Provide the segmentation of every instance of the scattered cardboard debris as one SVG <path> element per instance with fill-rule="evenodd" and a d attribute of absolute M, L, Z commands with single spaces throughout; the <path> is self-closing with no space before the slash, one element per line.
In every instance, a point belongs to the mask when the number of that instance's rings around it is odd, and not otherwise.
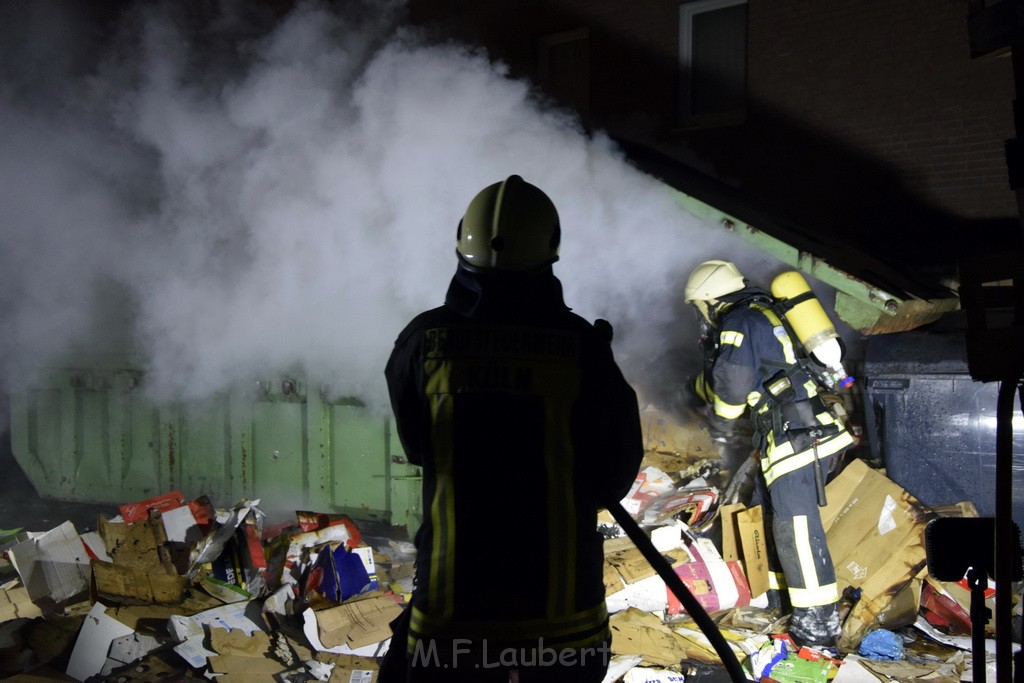
<path fill-rule="evenodd" d="M 98 518 L 98 530 L 79 534 L 69 522 L 45 532 L 10 530 L 0 550 L 18 577 L 0 584 L 0 654 L 6 663 L 0 674 L 19 680 L 145 680 L 186 675 L 219 679 L 220 683 L 251 680 L 376 682 L 379 658 L 390 645 L 390 622 L 399 615 L 413 588 L 415 549 L 408 541 L 392 539 L 380 545 L 366 544 L 355 521 L 341 514 L 300 511 L 295 520 L 265 528 L 258 501 L 245 499 L 229 510 L 215 510 L 206 497 L 190 501 L 177 491 L 122 506 L 120 519 Z M 707 612 L 713 615 L 732 650 L 750 671 L 756 661 L 766 677 L 782 683 L 875 683 L 919 677 L 943 683 L 956 681 L 970 650 L 969 592 L 956 582 L 939 582 L 928 576 L 923 551 L 923 525 L 936 514 L 864 462 L 853 461 L 828 486 L 823 518 L 844 596 L 842 649 L 831 653 L 784 650 L 786 616 L 768 613 L 765 531 L 759 507 L 721 506 L 716 492 L 717 463 L 674 448 L 684 438 L 661 416 L 646 414 L 661 431 L 624 503 Z M 604 579 L 613 640 L 607 683 L 677 682 L 694 666 L 720 666 L 718 655 L 666 585 L 606 513 L 597 526 L 605 538 Z M 872 629 L 914 625 L 958 654 L 934 661 L 872 662 L 851 655 L 859 639 Z M 713 542 L 701 524 L 718 520 L 720 543 Z M 976 515 L 971 505 L 948 506 L 943 514 Z"/>

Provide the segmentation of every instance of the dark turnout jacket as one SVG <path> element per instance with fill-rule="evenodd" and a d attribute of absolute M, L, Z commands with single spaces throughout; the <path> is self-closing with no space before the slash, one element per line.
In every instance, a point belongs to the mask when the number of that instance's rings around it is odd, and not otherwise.
<path fill-rule="evenodd" d="M 398 433 L 409 461 L 423 467 L 423 522 L 416 536 L 417 564 L 410 638 L 470 638 L 512 643 L 542 638 L 551 647 L 585 647 L 599 642 L 608 635 L 602 572 L 602 540 L 596 529 L 596 514 L 603 501 L 621 500 L 636 477 L 643 449 L 636 395 L 615 364 L 610 346 L 610 325 L 595 327 L 565 307 L 559 282 L 549 269 L 539 274 L 474 273 L 460 267 L 452 280 L 444 306 L 419 314 L 400 334 L 385 370 Z"/>

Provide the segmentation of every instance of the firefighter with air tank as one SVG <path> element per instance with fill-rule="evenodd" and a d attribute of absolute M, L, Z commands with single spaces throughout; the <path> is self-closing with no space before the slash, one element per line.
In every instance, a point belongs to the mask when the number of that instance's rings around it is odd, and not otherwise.
<path fill-rule="evenodd" d="M 788 633 L 800 645 L 833 646 L 840 632 L 836 578 L 818 507 L 824 504 L 824 475 L 854 441 L 841 420 L 823 400 L 823 394 L 853 382 L 842 369 L 842 348 L 835 330 L 802 276 L 793 270 L 774 279 L 770 292 L 749 283 L 733 262 L 710 259 L 694 269 L 685 286 L 685 300 L 698 310 L 705 367 L 696 382 L 697 393 L 706 403 L 711 436 L 721 448 L 725 467 L 735 473 L 752 452 L 759 460 L 760 471 L 755 480 L 755 500 L 762 505 L 768 540 L 770 607 L 791 611 Z M 749 417 L 753 439 L 743 428 L 743 416 Z"/>

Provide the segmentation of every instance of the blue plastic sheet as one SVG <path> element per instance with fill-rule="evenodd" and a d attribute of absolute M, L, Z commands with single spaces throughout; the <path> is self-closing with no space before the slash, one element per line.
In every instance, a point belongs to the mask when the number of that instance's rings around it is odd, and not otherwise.
<path fill-rule="evenodd" d="M 904 658 L 903 639 L 894 632 L 883 629 L 878 629 L 866 635 L 862 640 L 857 653 L 866 658 L 876 660 L 900 660 Z"/>

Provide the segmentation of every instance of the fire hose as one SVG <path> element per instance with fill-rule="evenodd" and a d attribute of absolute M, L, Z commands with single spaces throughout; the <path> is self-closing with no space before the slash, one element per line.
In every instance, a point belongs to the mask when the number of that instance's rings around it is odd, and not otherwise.
<path fill-rule="evenodd" d="M 606 508 L 652 567 L 676 596 L 685 610 L 708 639 L 724 665 L 733 683 L 746 683 L 750 681 L 735 654 L 713 620 L 675 572 L 668 561 L 662 556 L 636 522 L 616 500 L 606 504 Z"/>

